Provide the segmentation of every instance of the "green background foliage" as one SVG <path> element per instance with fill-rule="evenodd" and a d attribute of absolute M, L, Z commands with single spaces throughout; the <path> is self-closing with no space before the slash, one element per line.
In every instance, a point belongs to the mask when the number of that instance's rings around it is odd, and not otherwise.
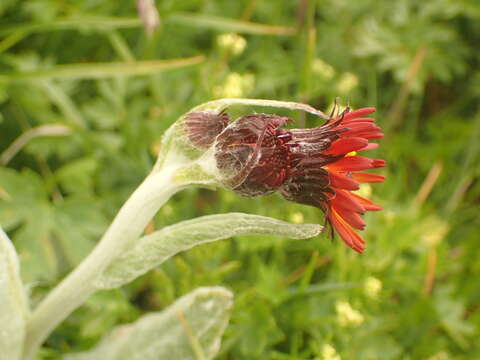
<path fill-rule="evenodd" d="M 360 0 L 284 0 L 270 1 L 156 0 L 162 25 L 150 39 L 145 35 L 133 1 L 2 0 L 0 8 L 0 224 L 9 232 L 20 255 L 23 275 L 35 304 L 88 253 L 127 197 L 152 168 L 162 133 L 181 115 L 194 106 L 226 93 L 233 74 L 240 74 L 243 96 L 305 102 L 326 111 L 337 96 L 341 104 L 378 107 L 376 118 L 387 134 L 373 155 L 387 159 L 386 183 L 364 188 L 386 210 L 367 215 L 367 251 L 361 256 L 325 235 L 301 242 L 267 237 L 245 242 L 241 237 L 201 246 L 180 255 L 120 290 L 98 292 L 52 334 L 42 351 L 42 359 L 59 359 L 63 353 L 89 349 L 115 325 L 132 322 L 144 313 L 163 309 L 180 296 L 202 285 L 223 285 L 236 293 L 233 316 L 224 338 L 219 359 L 326 359 L 325 345 L 332 345 L 343 359 L 480 359 L 480 268 L 478 258 L 479 219 L 480 55 L 480 3 L 475 0 L 386 1 Z M 286 202 L 277 195 L 245 200 L 227 191 L 188 190 L 176 195 L 157 215 L 149 230 L 201 215 L 237 211 L 270 216 L 293 222 L 322 223 L 324 218 L 319 210 Z M 236 56 L 217 44 L 218 35 L 236 32 L 246 39 L 245 51 Z M 362 324 L 346 324 L 338 320 L 338 301 L 346 301 L 363 316 Z M 383 287 L 376 298 L 364 290 L 368 276 L 379 279 Z M 316 119 L 293 113 L 300 126 L 319 125 Z M 31 137 L 14 156 L 8 157 L 20 136 Z"/>

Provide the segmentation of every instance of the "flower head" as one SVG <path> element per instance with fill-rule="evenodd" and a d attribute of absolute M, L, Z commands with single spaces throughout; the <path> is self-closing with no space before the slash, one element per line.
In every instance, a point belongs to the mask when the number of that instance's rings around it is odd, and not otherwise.
<path fill-rule="evenodd" d="M 375 108 L 364 108 L 353 111 L 347 108 L 344 112 L 329 120 L 322 126 L 305 129 L 287 129 L 282 127 L 293 119 L 271 114 L 254 114 L 243 116 L 227 126 L 228 118 L 224 113 L 218 114 L 201 115 L 207 120 L 202 131 L 201 127 L 187 127 L 187 132 L 192 140 L 207 146 L 213 143 L 217 169 L 220 173 L 223 183 L 242 196 L 250 197 L 278 192 L 287 199 L 299 203 L 314 206 L 325 212 L 327 221 L 336 231 L 347 245 L 358 252 L 364 251 L 364 240 L 354 229 L 363 230 L 366 224 L 360 216 L 367 211 L 381 210 L 380 206 L 351 191 L 359 190 L 359 183 L 383 182 L 384 176 L 361 171 L 385 166 L 385 161 L 361 156 L 356 153 L 378 147 L 368 140 L 384 137 L 381 130 L 368 115 L 374 112 Z M 195 115 L 187 115 L 186 119 L 197 126 L 199 117 Z"/>
<path fill-rule="evenodd" d="M 217 37 L 217 44 L 221 49 L 231 53 L 233 55 L 240 55 L 244 50 L 247 44 L 245 38 L 237 34 L 233 33 L 227 33 L 221 35 Z"/>
<path fill-rule="evenodd" d="M 197 112 L 191 112 L 185 115 L 184 121 L 185 127 L 187 130 L 187 135 L 189 140 L 196 148 L 203 149 L 209 148 L 215 140 L 216 136 L 222 132 L 227 126 L 229 122 L 229 118 L 228 114 L 224 113 L 219 114 L 213 111 L 199 111 Z"/>
<path fill-rule="evenodd" d="M 255 76 L 249 73 L 245 74 L 241 74 L 234 72 L 227 75 L 223 84 L 214 87 L 213 91 L 213 95 L 219 98 L 226 97 L 239 98 L 243 97 L 250 92 L 254 87 L 255 80 Z"/>
<path fill-rule="evenodd" d="M 345 94 L 349 93 L 352 90 L 357 87 L 359 82 L 358 77 L 354 74 L 353 74 L 349 72 L 342 74 L 342 75 L 339 80 L 337 85 L 337 89 L 340 93 Z"/>
<path fill-rule="evenodd" d="M 338 354 L 336 350 L 332 345 L 328 344 L 324 344 L 322 347 L 321 352 L 322 357 L 321 360 L 341 360 L 341 358 L 339 354 Z"/>
<path fill-rule="evenodd" d="M 335 305 L 337 316 L 337 320 L 340 326 L 349 327 L 357 327 L 361 325 L 364 321 L 364 316 L 357 310 L 351 307 L 350 303 L 343 301 L 338 301 Z"/>
<path fill-rule="evenodd" d="M 370 276 L 366 280 L 364 284 L 364 292 L 369 298 L 373 299 L 377 299 L 381 291 L 383 286 L 382 281 L 374 277 Z"/>

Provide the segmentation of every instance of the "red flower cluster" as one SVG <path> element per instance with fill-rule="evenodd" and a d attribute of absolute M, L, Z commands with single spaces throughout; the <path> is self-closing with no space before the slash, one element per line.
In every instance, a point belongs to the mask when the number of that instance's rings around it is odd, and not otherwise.
<path fill-rule="evenodd" d="M 218 169 L 225 175 L 225 183 L 238 193 L 248 197 L 266 194 L 278 191 L 288 200 L 317 207 L 325 212 L 327 221 L 336 231 L 347 245 L 358 252 L 364 252 L 364 240 L 354 229 L 363 230 L 366 225 L 360 215 L 368 211 L 381 210 L 380 206 L 352 192 L 359 189 L 359 182 L 383 182 L 384 176 L 361 171 L 385 166 L 385 161 L 357 155 L 358 152 L 376 148 L 377 144 L 368 141 L 383 137 L 381 129 L 374 124 L 374 119 L 365 116 L 374 112 L 375 108 L 363 108 L 355 111 L 347 110 L 319 127 L 307 129 L 285 129 L 280 127 L 291 120 L 287 117 L 265 114 L 255 114 L 244 116 L 226 127 L 228 119 L 224 113 L 213 116 L 212 113 L 201 112 L 191 113 L 186 116 L 187 133 L 196 147 L 206 147 L 215 142 L 215 155 Z M 197 120 L 203 119 L 207 120 L 204 124 L 215 123 L 215 131 L 189 127 L 188 123 L 198 125 Z"/>

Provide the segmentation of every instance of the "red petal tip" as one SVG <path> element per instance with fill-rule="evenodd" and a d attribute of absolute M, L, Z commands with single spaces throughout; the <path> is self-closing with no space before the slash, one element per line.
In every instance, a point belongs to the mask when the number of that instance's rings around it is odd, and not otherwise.
<path fill-rule="evenodd" d="M 362 237 L 356 232 L 352 228 L 335 210 L 333 207 L 332 207 L 328 216 L 330 222 L 336 231 L 340 236 L 347 246 L 359 253 L 363 252 L 365 248 L 365 243 Z"/>

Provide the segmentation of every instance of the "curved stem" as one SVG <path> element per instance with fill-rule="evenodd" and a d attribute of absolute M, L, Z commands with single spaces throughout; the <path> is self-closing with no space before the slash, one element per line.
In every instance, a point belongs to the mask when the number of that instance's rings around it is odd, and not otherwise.
<path fill-rule="evenodd" d="M 61 322 L 73 311 L 77 308 L 96 290 L 93 283 L 95 278 L 118 256 L 128 248 L 134 241 L 138 239 L 145 227 L 161 206 L 176 192 L 187 185 L 175 183 L 172 178 L 173 171 L 166 169 L 159 172 L 151 174 L 136 190 L 122 207 L 101 240 L 88 257 L 53 290 L 34 311 L 28 323 L 24 352 L 24 360 L 33 359 L 38 348 L 54 328 Z"/>
<path fill-rule="evenodd" d="M 0 155 L 0 164 L 5 166 L 29 141 L 36 137 L 43 136 L 65 136 L 71 134 L 71 130 L 67 126 L 59 124 L 52 124 L 48 125 L 44 125 L 29 129 L 21 135 L 5 150 Z"/>
<path fill-rule="evenodd" d="M 237 98 L 223 98 L 225 99 L 214 100 L 200 105 L 192 109 L 191 111 L 211 110 L 221 111 L 230 106 L 235 105 L 243 105 L 267 107 L 285 108 L 291 110 L 298 110 L 310 113 L 315 115 L 326 120 L 331 120 L 331 117 L 325 114 L 321 111 L 309 105 L 301 103 L 284 101 L 271 100 L 259 99 Z"/>

